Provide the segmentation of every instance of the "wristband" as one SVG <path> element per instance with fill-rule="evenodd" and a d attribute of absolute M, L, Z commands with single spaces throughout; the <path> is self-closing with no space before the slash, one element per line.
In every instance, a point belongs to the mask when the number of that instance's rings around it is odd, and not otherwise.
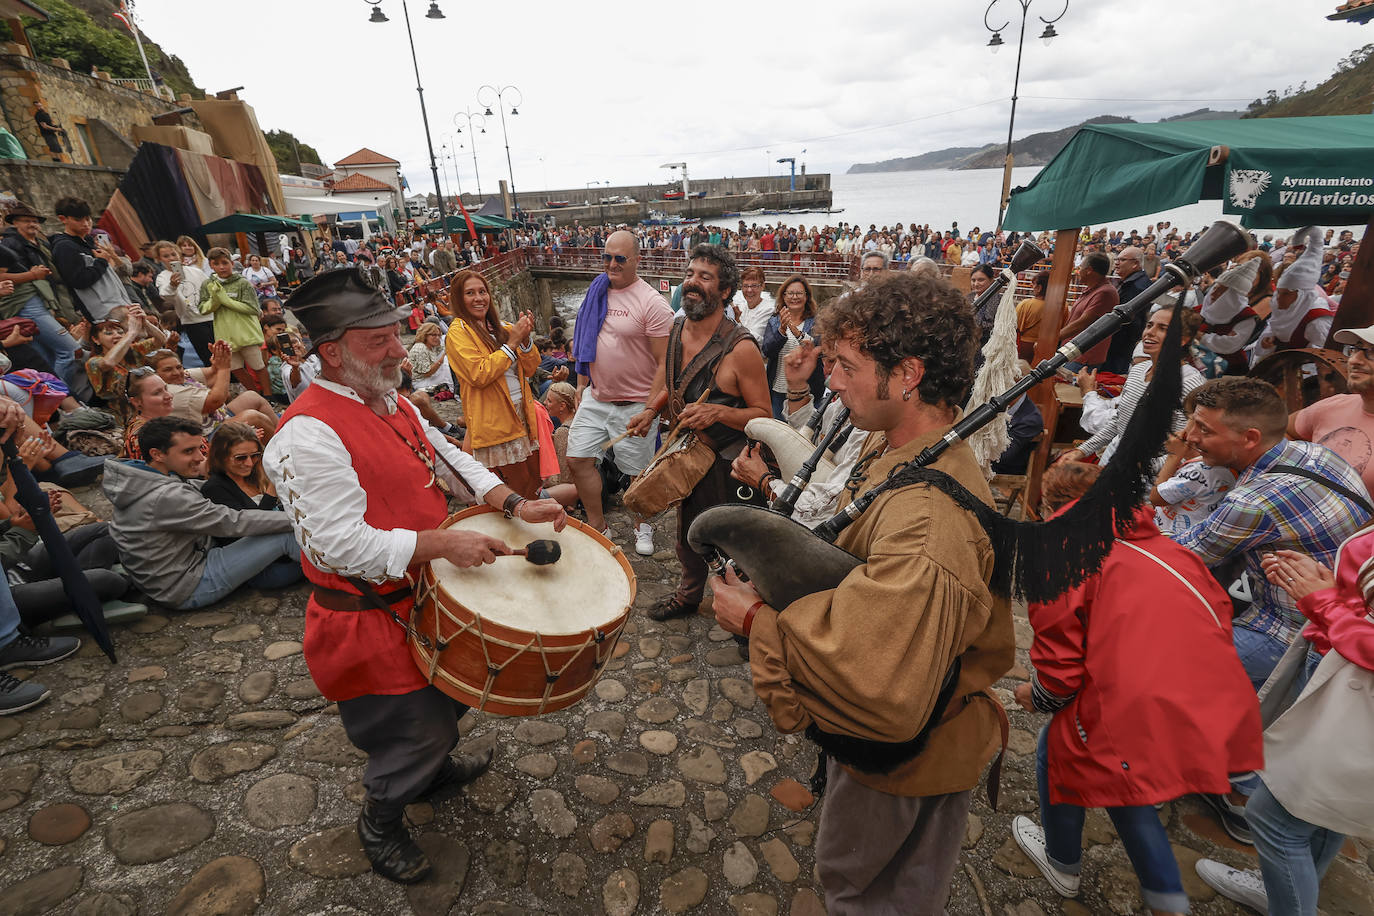
<path fill-rule="evenodd" d="M 759 479 L 756 489 L 765 494 L 768 492 L 768 481 L 774 477 L 770 472 L 765 472 Z"/>
<path fill-rule="evenodd" d="M 502 508 L 503 513 L 507 519 L 513 518 L 516 510 L 520 503 L 524 502 L 525 498 L 519 494 L 513 492 L 505 498 Z"/>
<path fill-rule="evenodd" d="M 800 389 L 788 389 L 788 393 L 789 397 L 798 398 L 809 396 L 811 392 L 809 388 L 804 388 Z"/>
<path fill-rule="evenodd" d="M 749 638 L 753 621 L 758 610 L 767 603 L 762 600 L 758 600 L 747 611 L 742 624 L 743 635 L 746 639 Z"/>

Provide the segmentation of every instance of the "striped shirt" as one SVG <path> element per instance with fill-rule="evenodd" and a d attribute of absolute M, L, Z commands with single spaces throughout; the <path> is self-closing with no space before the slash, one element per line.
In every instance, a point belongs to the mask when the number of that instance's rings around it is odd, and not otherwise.
<path fill-rule="evenodd" d="M 1298 466 L 1314 472 L 1358 494 L 1368 496 L 1361 477 L 1345 460 L 1323 445 L 1283 438 L 1241 474 L 1234 487 L 1204 521 L 1173 536 L 1176 541 L 1196 553 L 1212 568 L 1243 552 L 1254 600 L 1251 607 L 1236 623 L 1289 643 L 1307 622 L 1288 593 L 1268 582 L 1261 565 L 1262 555 L 1283 548 L 1307 555 L 1333 569 L 1340 544 L 1371 519 L 1366 510 L 1321 483 L 1290 473 L 1264 473 L 1276 464 Z"/>
<path fill-rule="evenodd" d="M 1120 396 L 1116 399 L 1116 413 L 1086 441 L 1077 447 L 1086 455 L 1102 453 L 1102 463 L 1109 461 L 1115 451 L 1115 446 L 1124 432 L 1148 385 L 1147 375 L 1152 364 L 1149 360 L 1132 365 L 1129 371 Z M 1185 363 L 1182 367 L 1182 397 L 1186 397 L 1190 392 L 1201 385 L 1204 380 L 1199 372 Z M 1171 432 L 1180 432 L 1186 427 L 1186 418 L 1181 410 L 1175 410 L 1171 425 Z M 1110 451 L 1103 451 L 1110 446 Z"/>

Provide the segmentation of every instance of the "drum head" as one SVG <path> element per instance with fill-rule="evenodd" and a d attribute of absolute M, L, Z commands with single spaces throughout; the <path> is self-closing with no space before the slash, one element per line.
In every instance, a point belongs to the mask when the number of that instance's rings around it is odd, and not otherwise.
<path fill-rule="evenodd" d="M 561 559 L 547 566 L 535 566 L 519 556 L 500 557 L 492 564 L 462 569 L 443 559 L 432 560 L 431 568 L 439 585 L 457 601 L 483 618 L 515 629 L 547 635 L 570 635 L 601 627 L 624 615 L 633 599 L 632 584 L 618 558 L 620 549 L 571 519 L 563 532 L 554 532 L 551 524 L 529 524 L 517 519 L 507 519 L 499 510 L 457 515 L 448 526 L 478 532 L 500 539 L 515 549 L 537 539 L 554 539 L 561 545 Z"/>

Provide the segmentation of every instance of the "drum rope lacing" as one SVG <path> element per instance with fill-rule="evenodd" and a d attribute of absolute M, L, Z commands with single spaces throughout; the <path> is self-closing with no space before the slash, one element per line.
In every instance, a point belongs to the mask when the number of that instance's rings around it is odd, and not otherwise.
<path fill-rule="evenodd" d="M 500 674 L 519 657 L 527 652 L 537 652 L 545 672 L 545 687 L 536 713 L 543 714 L 550 700 L 554 686 L 567 669 L 590 648 L 596 647 L 595 668 L 598 672 L 607 660 L 600 647 L 606 640 L 606 632 L 600 627 L 593 628 L 580 645 L 548 647 L 569 655 L 568 661 L 556 671 L 549 665 L 549 656 L 541 634 L 536 632 L 523 644 L 500 639 L 485 632 L 483 615 L 465 606 L 474 619 L 470 622 L 459 622 L 445 611 L 446 616 L 458 627 L 447 639 L 442 639 L 439 631 L 440 611 L 443 607 L 436 580 L 432 583 L 422 575 L 415 591 L 416 608 L 423 607 L 433 596 L 434 616 L 433 640 L 412 627 L 408 627 L 422 647 L 435 649 L 429 660 L 428 679 L 432 684 L 438 670 L 440 655 L 456 639 L 469 631 L 474 634 L 483 654 L 487 677 L 476 708 L 483 710 Z M 489 648 L 493 644 L 516 650 L 511 656 L 498 665 L 493 662 Z M 501 697 L 505 702 L 517 702 L 516 698 Z"/>

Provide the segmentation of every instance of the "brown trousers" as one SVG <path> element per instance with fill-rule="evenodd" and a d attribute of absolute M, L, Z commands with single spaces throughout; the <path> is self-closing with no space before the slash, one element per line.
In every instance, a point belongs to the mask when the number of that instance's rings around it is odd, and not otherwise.
<path fill-rule="evenodd" d="M 971 807 L 972 790 L 924 798 L 895 796 L 863 786 L 841 765 L 829 759 L 827 785 L 816 847 L 816 859 L 829 916 L 940 916 L 944 914 Z"/>

